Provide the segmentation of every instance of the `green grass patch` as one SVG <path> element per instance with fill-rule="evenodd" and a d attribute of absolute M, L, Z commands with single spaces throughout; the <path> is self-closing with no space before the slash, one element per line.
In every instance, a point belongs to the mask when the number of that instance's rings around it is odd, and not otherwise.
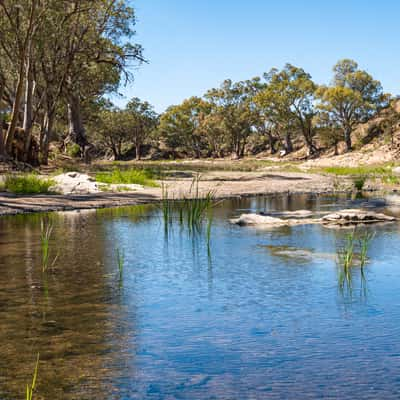
<path fill-rule="evenodd" d="M 322 173 L 323 172 L 330 174 L 338 175 L 343 176 L 381 176 L 391 174 L 392 168 L 391 166 L 359 166 L 357 167 L 326 167 L 322 169 Z"/>
<path fill-rule="evenodd" d="M 111 172 L 100 172 L 96 173 L 96 181 L 99 182 L 109 184 L 139 184 L 145 186 L 156 187 L 158 186 L 154 179 L 154 175 L 151 171 L 144 169 L 141 170 L 137 169 L 130 169 L 122 170 L 118 168 L 114 168 Z"/>
<path fill-rule="evenodd" d="M 41 178 L 34 174 L 28 174 L 26 175 L 7 175 L 4 182 L 3 186 L 6 191 L 16 194 L 47 194 L 51 193 L 50 188 L 56 183 L 50 179 Z"/>

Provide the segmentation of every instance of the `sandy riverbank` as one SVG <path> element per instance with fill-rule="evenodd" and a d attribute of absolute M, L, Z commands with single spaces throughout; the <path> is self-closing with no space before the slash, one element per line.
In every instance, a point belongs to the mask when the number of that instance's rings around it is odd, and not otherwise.
<path fill-rule="evenodd" d="M 271 171 L 247 172 L 234 172 L 217 171 L 204 174 L 199 185 L 200 192 L 206 192 L 213 189 L 217 198 L 224 198 L 268 194 L 291 193 L 326 193 L 334 191 L 334 179 L 329 176 L 315 174 L 275 172 Z M 125 206 L 159 201 L 162 197 L 162 188 L 144 188 L 135 192 L 101 193 L 74 195 L 50 195 L 18 196 L 6 193 L 0 193 L 0 215 L 12 215 L 24 213 L 73 210 Z M 169 196 L 178 199 L 188 194 L 192 181 L 192 177 L 178 178 L 164 182 L 168 187 Z"/>

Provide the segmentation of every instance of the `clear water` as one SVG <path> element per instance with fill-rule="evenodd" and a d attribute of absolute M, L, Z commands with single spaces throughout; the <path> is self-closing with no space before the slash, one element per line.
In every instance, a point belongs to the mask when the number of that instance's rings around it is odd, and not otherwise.
<path fill-rule="evenodd" d="M 400 284 L 399 223 L 367 228 L 376 233 L 369 251 L 370 258 L 363 281 L 358 267 L 353 270 L 353 289 L 339 290 L 336 254 L 349 231 L 311 225 L 265 230 L 232 226 L 227 219 L 246 211 L 272 211 L 305 209 L 325 211 L 352 206 L 354 202 L 346 198 L 296 195 L 226 201 L 216 209 L 209 253 L 204 234 L 191 234 L 174 222 L 166 237 L 159 211 L 154 206 L 50 215 L 54 228 L 50 258 L 59 253 L 55 271 L 44 277 L 41 272 L 40 223 L 43 215 L 0 218 L 0 399 L 24 398 L 26 385 L 31 381 L 37 353 L 41 353 L 36 399 L 318 399 L 322 398 L 397 399 L 400 395 Z M 116 255 L 117 247 L 125 254 L 124 279 L 119 283 Z M 356 206 L 373 206 L 380 203 L 363 199 L 355 201 Z"/>

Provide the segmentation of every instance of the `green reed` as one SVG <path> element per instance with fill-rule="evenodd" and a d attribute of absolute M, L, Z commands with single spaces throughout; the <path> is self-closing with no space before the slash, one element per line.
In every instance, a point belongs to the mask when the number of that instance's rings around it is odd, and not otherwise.
<path fill-rule="evenodd" d="M 121 251 L 118 247 L 116 251 L 116 256 L 119 274 L 119 279 L 120 283 L 121 283 L 123 279 L 123 275 L 125 262 L 125 257 L 123 251 Z"/>
<path fill-rule="evenodd" d="M 26 400 L 33 400 L 33 396 L 36 385 L 38 374 L 39 361 L 40 357 L 39 353 L 38 352 L 37 357 L 34 372 L 31 385 L 27 384 L 26 389 Z"/>
<path fill-rule="evenodd" d="M 338 251 L 338 257 L 340 265 L 339 284 L 341 291 L 346 287 L 350 294 L 352 293 L 353 281 L 352 270 L 355 265 L 356 257 L 356 253 L 360 269 L 361 279 L 361 292 L 366 296 L 366 278 L 364 268 L 368 260 L 368 253 L 371 242 L 375 235 L 375 233 L 366 232 L 359 236 L 355 229 L 353 232 L 347 235 L 344 247 Z"/>
<path fill-rule="evenodd" d="M 51 221 L 46 222 L 43 218 L 41 221 L 41 233 L 40 237 L 42 256 L 42 272 L 46 273 L 49 267 L 50 253 L 50 242 L 53 231 L 53 225 Z M 50 266 L 53 267 L 56 262 L 58 258 L 59 254 L 57 253 Z"/>
<path fill-rule="evenodd" d="M 361 268 L 363 268 L 368 260 L 368 253 L 370 245 L 371 242 L 375 235 L 375 232 L 371 233 L 369 232 L 365 232 L 364 234 L 359 237 L 360 258 L 360 264 Z"/>
<path fill-rule="evenodd" d="M 168 228 L 168 224 L 171 222 L 172 200 L 169 196 L 168 186 L 163 183 L 162 184 L 162 194 L 161 207 L 163 218 L 165 229 L 167 232 Z"/>
<path fill-rule="evenodd" d="M 198 176 L 193 179 L 188 195 L 184 197 L 183 207 L 186 214 L 187 224 L 190 231 L 194 230 L 194 228 L 199 228 L 204 219 L 210 212 L 215 205 L 215 191 L 210 190 L 205 193 L 204 194 L 200 193 L 199 185 L 200 181 L 200 176 Z"/>

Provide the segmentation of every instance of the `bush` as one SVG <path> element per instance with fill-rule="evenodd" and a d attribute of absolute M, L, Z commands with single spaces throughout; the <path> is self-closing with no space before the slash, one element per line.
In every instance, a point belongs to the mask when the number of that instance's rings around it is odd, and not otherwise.
<path fill-rule="evenodd" d="M 67 146 L 67 154 L 71 157 L 76 158 L 80 157 L 81 153 L 81 149 L 79 145 L 77 144 L 71 144 Z"/>
<path fill-rule="evenodd" d="M 136 169 L 120 170 L 119 168 L 115 168 L 110 172 L 100 172 L 96 174 L 96 181 L 99 182 L 109 184 L 139 184 L 145 186 L 150 186 L 154 187 L 158 186 L 154 180 L 154 176 L 152 172 L 148 170 L 140 170 Z"/>
<path fill-rule="evenodd" d="M 54 185 L 54 181 L 50 179 L 45 179 L 41 178 L 36 175 L 32 174 L 26 175 L 8 175 L 4 182 L 4 188 L 8 191 L 17 194 L 46 194 L 50 193 L 49 188 Z"/>
<path fill-rule="evenodd" d="M 361 192 L 364 186 L 366 181 L 366 177 L 364 176 L 358 176 L 354 181 L 354 185 L 357 191 Z"/>

